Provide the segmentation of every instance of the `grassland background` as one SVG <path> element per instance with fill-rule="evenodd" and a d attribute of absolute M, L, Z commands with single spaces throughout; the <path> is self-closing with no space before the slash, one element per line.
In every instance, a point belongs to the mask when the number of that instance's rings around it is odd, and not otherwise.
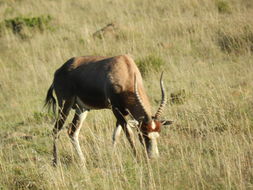
<path fill-rule="evenodd" d="M 176 0 L 128 0 L 42 0 L 33 1 L 25 0 L 0 0 L 0 21 L 2 25 L 0 33 L 0 189 L 253 189 L 253 18 L 253 0 Z M 146 71 L 144 79 L 147 91 L 155 111 L 160 101 L 160 91 L 158 83 L 160 71 L 164 70 L 167 93 L 182 94 L 182 101 L 172 103 L 170 98 L 164 116 L 175 121 L 173 126 L 162 130 L 159 145 L 161 158 L 146 163 L 140 144 L 136 147 L 140 150 L 141 157 L 136 162 L 123 134 L 116 151 L 112 151 L 111 140 L 115 119 L 109 110 L 90 112 L 80 134 L 80 141 L 87 160 L 87 170 L 80 168 L 65 129 L 61 134 L 60 152 L 61 164 L 57 169 L 51 166 L 52 156 L 52 141 L 51 132 L 54 121 L 42 106 L 46 92 L 52 81 L 54 71 L 70 57 L 81 55 L 116 55 L 130 53 L 137 61 L 158 56 L 159 63 L 163 60 L 161 68 L 156 69 L 156 65 Z M 38 17 L 43 15 L 50 15 L 52 19 L 47 27 L 42 30 L 24 27 L 20 35 L 4 25 L 5 21 L 17 17 Z M 101 38 L 93 38 L 92 34 L 110 23 L 115 23 L 116 28 Z"/>

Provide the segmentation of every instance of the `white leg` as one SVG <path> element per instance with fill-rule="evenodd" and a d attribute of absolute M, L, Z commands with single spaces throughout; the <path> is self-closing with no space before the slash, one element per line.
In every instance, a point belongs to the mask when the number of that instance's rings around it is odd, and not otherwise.
<path fill-rule="evenodd" d="M 122 126 L 121 125 L 117 125 L 115 129 L 114 130 L 112 140 L 113 138 L 113 148 L 115 148 L 119 138 L 122 130 Z"/>
<path fill-rule="evenodd" d="M 115 129 L 114 130 L 112 140 L 113 138 L 113 147 L 115 147 L 117 143 L 120 136 L 122 130 L 122 126 L 121 125 L 117 125 Z M 132 130 L 130 126 L 128 125 L 127 124 L 127 128 L 129 135 L 130 133 L 130 135 L 133 140 L 133 135 L 134 135 Z"/>
<path fill-rule="evenodd" d="M 85 119 L 87 115 L 88 111 L 86 109 L 85 111 L 81 113 L 81 112 L 77 110 L 76 112 L 70 128 L 69 129 L 68 133 L 74 148 L 76 151 L 79 157 L 82 162 L 85 162 L 85 159 L 82 151 L 80 147 L 79 140 L 78 138 L 80 130 L 82 126 L 83 122 Z"/>
<path fill-rule="evenodd" d="M 132 139 L 133 137 L 134 134 L 132 128 L 131 130 L 131 126 L 127 125 L 127 129 Z"/>
<path fill-rule="evenodd" d="M 128 135 L 126 136 L 129 136 L 128 139 L 133 150 L 135 156 L 137 153 L 135 145 L 135 142 L 133 130 L 132 131 L 131 126 L 127 125 L 126 130 L 127 128 Z"/>

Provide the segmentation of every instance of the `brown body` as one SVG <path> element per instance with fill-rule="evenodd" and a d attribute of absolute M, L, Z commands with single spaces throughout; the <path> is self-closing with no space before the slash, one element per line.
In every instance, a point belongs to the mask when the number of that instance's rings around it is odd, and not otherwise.
<path fill-rule="evenodd" d="M 94 109 L 112 109 L 113 112 L 117 120 L 116 127 L 114 134 L 114 141 L 116 141 L 117 133 L 120 133 L 120 128 L 122 127 L 131 145 L 135 151 L 133 142 L 131 129 L 127 125 L 125 117 L 126 115 L 131 114 L 139 123 L 139 128 L 144 136 L 145 144 L 147 148 L 147 151 L 152 151 L 149 146 L 151 142 L 147 136 L 152 132 L 159 132 L 162 124 L 157 117 L 154 122 L 151 115 L 151 109 L 149 101 L 144 89 L 140 72 L 133 60 L 129 55 L 122 55 L 120 56 L 111 57 L 97 56 L 85 56 L 72 58 L 69 60 L 55 72 L 53 83 L 48 91 L 46 100 L 46 104 L 53 103 L 53 107 L 56 102 L 52 94 L 54 89 L 58 102 L 59 116 L 54 129 L 55 140 L 54 145 L 54 164 L 57 164 L 57 150 L 56 141 L 58 137 L 58 133 L 61 129 L 71 108 L 76 110 L 75 116 L 73 120 L 72 125 L 69 130 L 69 134 L 76 149 L 81 159 L 84 159 L 78 140 L 78 134 L 84 119 L 88 111 Z M 164 106 L 165 102 L 160 106 L 161 109 Z M 157 115 L 160 115 L 161 110 L 158 111 Z"/>
<path fill-rule="evenodd" d="M 138 90 L 147 111 L 151 116 L 151 110 L 149 102 L 143 87 L 141 75 L 136 65 L 130 56 L 124 55 L 122 56 L 111 57 L 93 56 L 86 56 L 73 58 L 69 60 L 60 68 L 56 71 L 53 84 L 58 99 L 67 100 L 78 96 L 86 106 L 87 104 L 87 108 L 96 109 L 110 108 L 109 102 L 110 103 L 119 109 L 121 113 L 125 113 L 124 109 L 128 109 L 134 116 L 139 117 L 143 116 L 142 109 L 138 109 L 138 105 L 136 102 L 134 92 L 134 76 L 136 75 Z"/>

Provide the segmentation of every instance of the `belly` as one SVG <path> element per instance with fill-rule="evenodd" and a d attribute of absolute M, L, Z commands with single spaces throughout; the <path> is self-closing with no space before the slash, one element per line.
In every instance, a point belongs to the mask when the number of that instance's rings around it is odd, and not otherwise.
<path fill-rule="evenodd" d="M 77 95 L 76 99 L 76 103 L 80 108 L 84 108 L 89 110 L 94 109 L 104 109 L 109 108 L 109 104 L 108 103 L 104 98 L 88 97 L 78 97 Z"/>

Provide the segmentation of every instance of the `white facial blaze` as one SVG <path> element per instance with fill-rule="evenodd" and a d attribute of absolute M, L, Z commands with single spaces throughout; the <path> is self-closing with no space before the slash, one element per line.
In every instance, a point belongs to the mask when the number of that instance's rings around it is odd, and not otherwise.
<path fill-rule="evenodd" d="M 152 121 L 151 126 L 152 129 L 155 129 L 156 127 L 155 123 L 156 122 Z"/>

